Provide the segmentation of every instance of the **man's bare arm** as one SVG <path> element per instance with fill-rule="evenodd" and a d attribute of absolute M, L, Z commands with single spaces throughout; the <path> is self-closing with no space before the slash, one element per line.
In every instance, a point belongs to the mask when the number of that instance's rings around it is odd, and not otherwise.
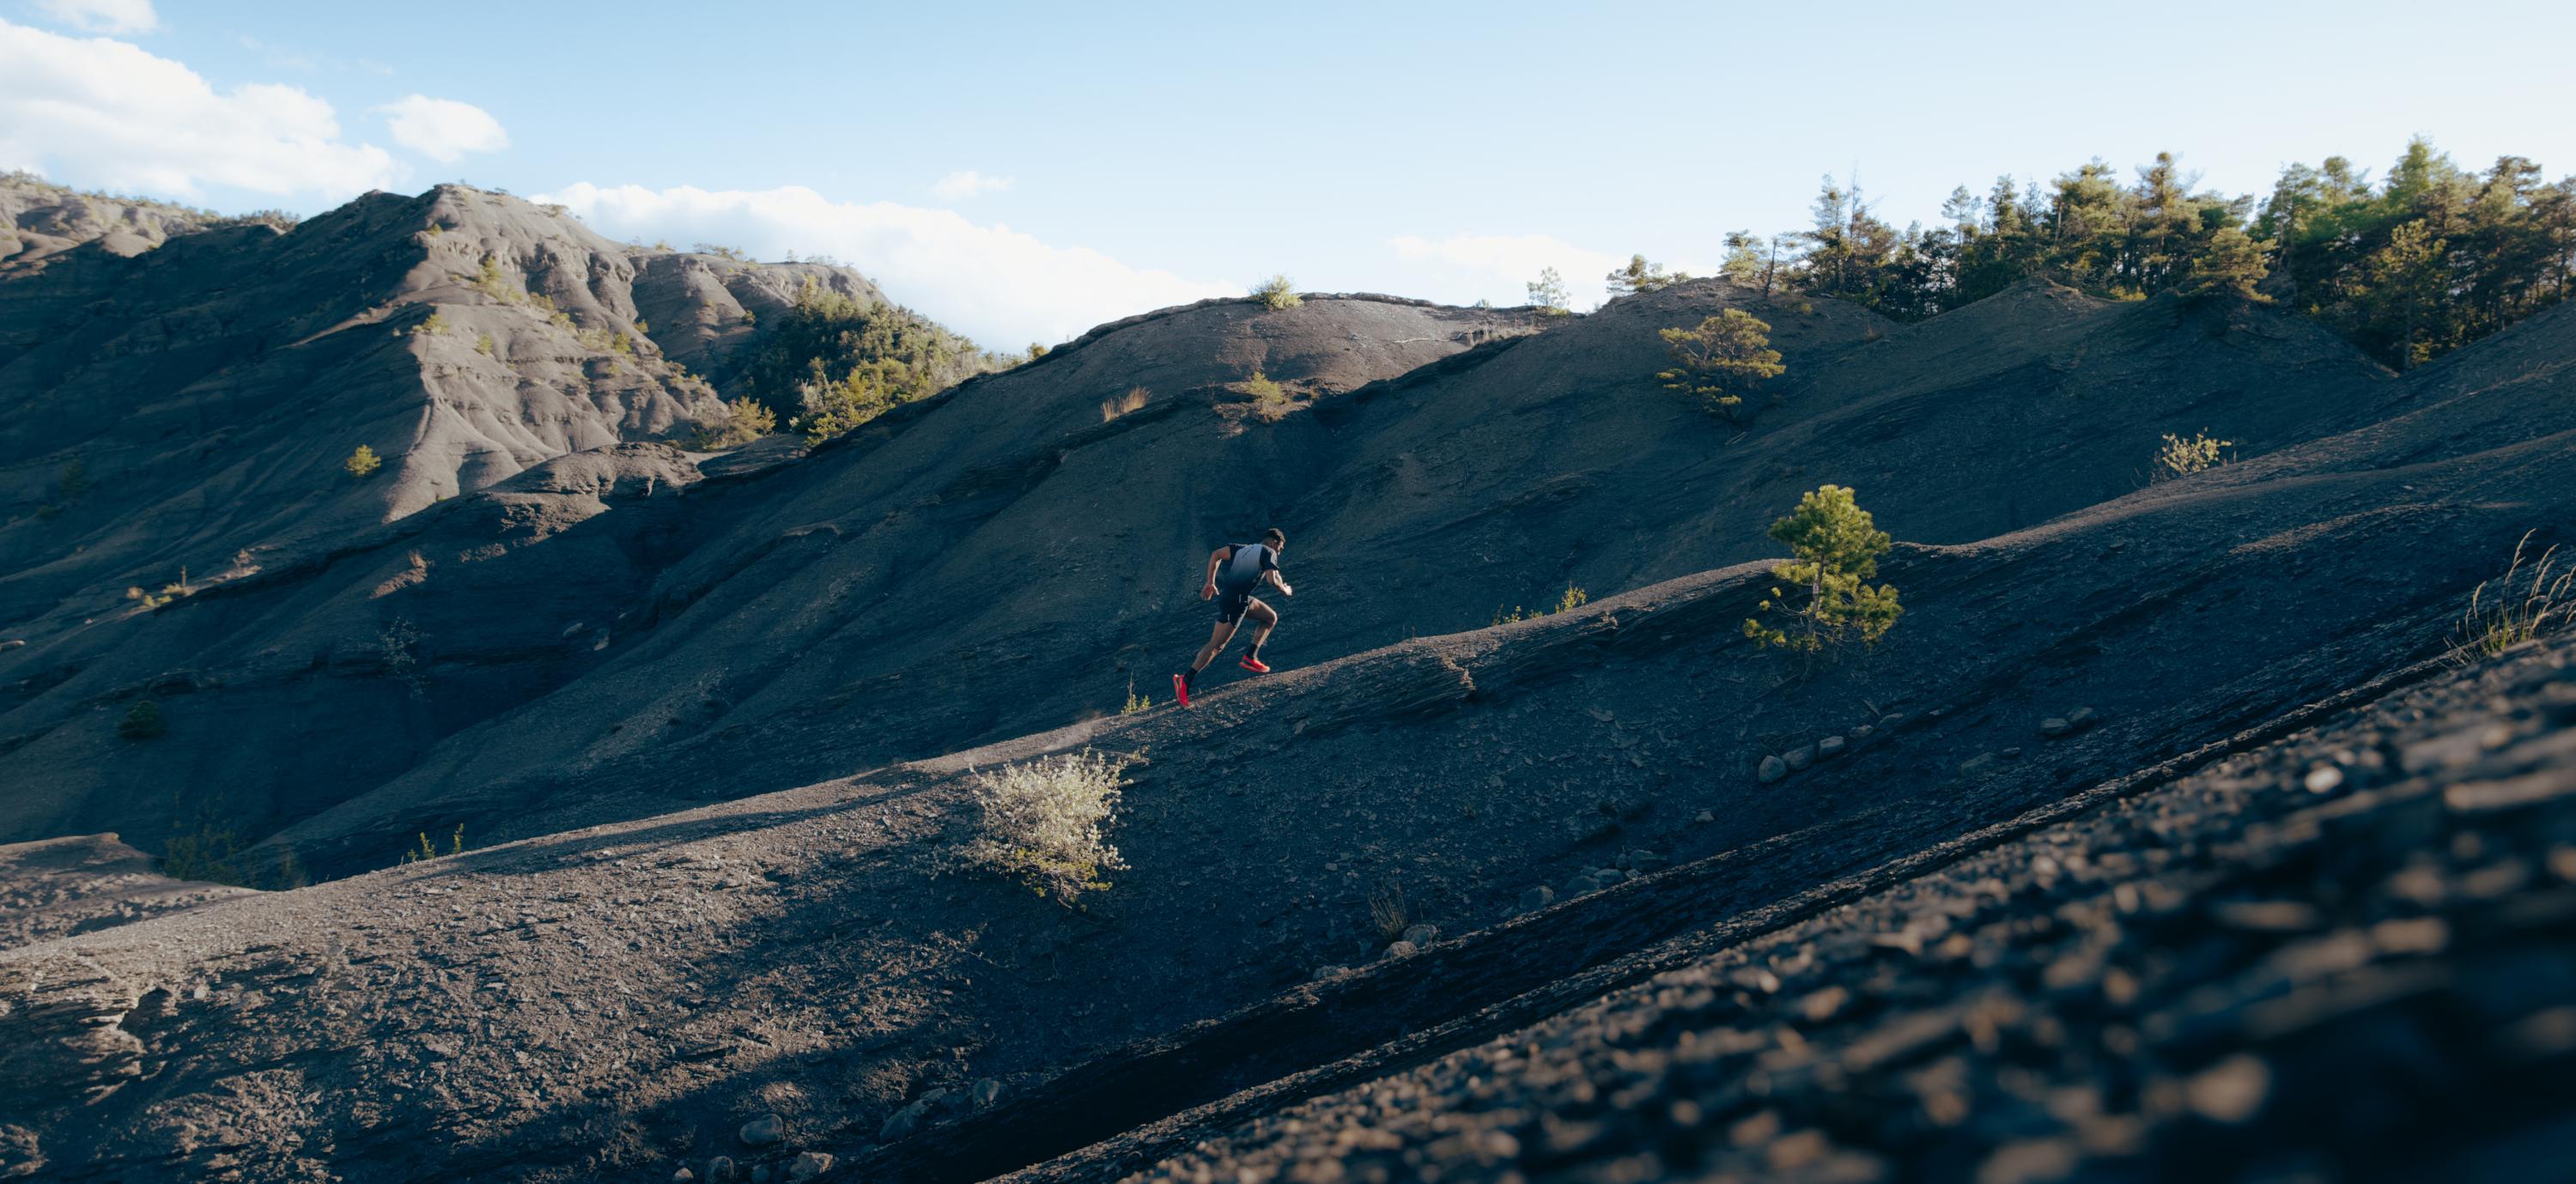
<path fill-rule="evenodd" d="M 1285 580 L 1281 570 L 1273 567 L 1264 573 L 1264 579 L 1275 587 L 1284 595 L 1293 596 L 1293 590 Z"/>
<path fill-rule="evenodd" d="M 1204 575 L 1201 596 L 1202 600 L 1212 599 L 1216 592 L 1215 578 L 1220 565 L 1230 556 L 1231 547 L 1221 547 L 1211 552 Z"/>

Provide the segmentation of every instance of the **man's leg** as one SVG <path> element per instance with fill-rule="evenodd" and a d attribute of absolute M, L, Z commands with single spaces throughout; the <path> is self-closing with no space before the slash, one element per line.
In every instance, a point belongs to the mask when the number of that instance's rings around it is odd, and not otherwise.
<path fill-rule="evenodd" d="M 1260 662 L 1260 653 L 1263 645 L 1279 620 L 1278 613 L 1256 597 L 1248 602 L 1246 616 L 1255 626 L 1247 655 L 1256 663 Z"/>
<path fill-rule="evenodd" d="M 1237 621 L 1221 621 L 1216 624 L 1209 640 L 1191 663 L 1189 674 L 1193 679 L 1199 673 L 1223 651 L 1241 623 Z"/>

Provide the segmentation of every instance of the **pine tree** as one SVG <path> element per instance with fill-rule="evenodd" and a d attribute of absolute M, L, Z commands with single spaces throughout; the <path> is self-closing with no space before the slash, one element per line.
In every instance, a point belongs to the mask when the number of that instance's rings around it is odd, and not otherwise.
<path fill-rule="evenodd" d="M 1609 272 L 1605 277 L 1609 294 L 1613 297 L 1655 291 L 1690 278 L 1686 273 L 1668 273 L 1663 265 L 1648 262 L 1642 254 L 1634 255 L 1625 267 Z"/>
<path fill-rule="evenodd" d="M 1893 546 L 1891 536 L 1876 529 L 1872 515 L 1858 507 L 1851 489 L 1829 484 L 1803 496 L 1794 513 L 1773 523 L 1767 534 L 1791 549 L 1793 558 L 1775 565 L 1771 575 L 1782 583 L 1758 607 L 1760 612 L 1789 618 L 1784 624 L 1772 624 L 1759 617 L 1746 619 L 1742 632 L 1759 646 L 1783 648 L 1811 656 L 1841 650 L 1855 643 L 1871 647 L 1884 637 L 1902 614 L 1897 591 L 1890 585 L 1871 586 L 1866 582 L 1876 577 L 1876 560 Z M 1795 608 L 1786 604 L 1787 590 L 1793 588 L 1804 598 Z"/>
<path fill-rule="evenodd" d="M 1768 270 L 1765 257 L 1764 240 L 1749 230 L 1729 231 L 1724 237 L 1723 244 L 1726 254 L 1719 273 L 1723 278 L 1743 286 L 1767 288 Z"/>
<path fill-rule="evenodd" d="M 1552 267 L 1543 269 L 1538 280 L 1531 282 L 1527 285 L 1528 302 L 1543 311 L 1554 314 L 1564 314 L 1570 311 L 1570 296 L 1558 271 Z"/>
<path fill-rule="evenodd" d="M 1659 331 L 1675 364 L 1657 375 L 1666 388 L 1691 395 L 1710 411 L 1733 423 L 1740 422 L 1745 396 L 1756 384 L 1785 372 L 1779 352 L 1768 347 L 1769 324 L 1738 309 L 1728 309 L 1690 329 L 1668 328 Z"/>

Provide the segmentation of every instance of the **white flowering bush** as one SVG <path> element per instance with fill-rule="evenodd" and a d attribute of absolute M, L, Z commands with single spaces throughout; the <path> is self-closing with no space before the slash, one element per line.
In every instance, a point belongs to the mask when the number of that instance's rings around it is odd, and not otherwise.
<path fill-rule="evenodd" d="M 1133 757 L 1085 751 L 1041 758 L 974 774 L 973 796 L 980 812 L 976 835 L 959 852 L 962 864 L 1014 878 L 1039 894 L 1071 907 L 1086 893 L 1111 888 L 1106 876 L 1127 866 L 1103 836 L 1114 817 Z"/>

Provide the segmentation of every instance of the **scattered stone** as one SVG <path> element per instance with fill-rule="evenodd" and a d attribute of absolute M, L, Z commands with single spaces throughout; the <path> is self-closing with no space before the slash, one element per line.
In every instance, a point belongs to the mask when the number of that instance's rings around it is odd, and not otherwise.
<path fill-rule="evenodd" d="M 2246 1123 L 2259 1112 L 2269 1093 L 2271 1075 L 2267 1063 L 2253 1054 L 2239 1053 L 2228 1057 L 2189 1079 L 2184 1085 L 2184 1096 L 2193 1111 L 2213 1121 L 2232 1125 Z"/>
<path fill-rule="evenodd" d="M 669 1178 L 675 1184 L 692 1184 L 699 1178 L 692 1170 L 685 1166 L 677 1167 Z"/>
<path fill-rule="evenodd" d="M 1789 768 L 1783 758 L 1777 755 L 1765 755 L 1760 762 L 1757 771 L 1758 780 L 1765 784 L 1775 782 L 1788 775 Z"/>
<path fill-rule="evenodd" d="M 709 1160 L 704 1177 L 713 1184 L 727 1184 L 735 1178 L 735 1164 L 729 1157 L 717 1156 Z"/>
<path fill-rule="evenodd" d="M 787 1178 L 792 1181 L 808 1180 L 830 1171 L 836 1158 L 828 1153 L 811 1151 L 801 1152 L 787 1168 Z"/>
<path fill-rule="evenodd" d="M 2040 733 L 2044 738 L 2058 738 L 2068 734 L 2073 730 L 2072 724 L 2065 717 L 2050 717 L 2043 720 L 2040 725 Z"/>
<path fill-rule="evenodd" d="M 975 1083 L 970 1092 L 971 1102 L 975 1109 L 982 1110 L 993 1105 L 1002 1091 L 1002 1085 L 998 1080 L 987 1078 Z"/>
<path fill-rule="evenodd" d="M 2018 760 L 2023 754 L 2023 749 L 2017 746 L 2002 749 L 2000 754 L 2003 759 L 2010 760 Z"/>
<path fill-rule="evenodd" d="M 1585 895 L 1598 890 L 1601 885 L 1590 875 L 1578 875 L 1567 882 L 1559 893 L 1561 897 L 1569 899 Z"/>
<path fill-rule="evenodd" d="M 1716 820 L 1712 811 L 1702 810 L 1697 813 L 1692 820 L 1696 824 L 1711 824 Z"/>
<path fill-rule="evenodd" d="M 1518 906 L 1518 911 L 1525 913 L 1537 911 L 1553 903 L 1556 897 L 1555 890 L 1543 884 L 1528 889 L 1521 895 Z"/>
<path fill-rule="evenodd" d="M 1813 763 L 1816 754 L 1813 745 L 1797 747 L 1784 754 L 1784 760 L 1790 771 L 1801 771 L 1807 768 Z"/>
<path fill-rule="evenodd" d="M 1819 740 L 1815 746 L 1817 759 L 1829 759 L 1840 754 L 1846 746 L 1846 740 L 1841 736 L 1828 736 Z"/>
<path fill-rule="evenodd" d="M 1401 935 L 1401 940 L 1419 947 L 1429 945 L 1438 939 L 1439 929 L 1435 924 L 1419 923 L 1406 928 Z"/>
<path fill-rule="evenodd" d="M 1959 765 L 1956 770 L 1963 776 L 1977 776 L 1986 773 L 1997 763 L 1998 758 L 1994 752 L 1984 752 Z"/>
<path fill-rule="evenodd" d="M 750 1184 L 769 1184 L 772 1174 L 771 1169 L 765 1165 L 759 1165 L 752 1168 L 749 1174 Z"/>
<path fill-rule="evenodd" d="M 1881 717 L 1877 722 L 1876 727 L 1878 731 L 1893 731 L 1904 724 L 1909 717 L 1901 713 L 1892 713 Z"/>
<path fill-rule="evenodd" d="M 2097 721 L 2098 717 L 2094 709 L 2088 706 L 2077 708 L 2066 717 L 2071 729 L 2080 731 L 2091 726 Z"/>
<path fill-rule="evenodd" d="M 1859 724 L 1849 730 L 1848 735 L 1851 742 L 1856 746 L 1868 740 L 1875 733 L 1875 728 L 1869 724 Z"/>
<path fill-rule="evenodd" d="M 1355 972 L 1349 967 L 1335 964 L 1320 967 L 1314 976 L 1314 981 L 1328 981 L 1349 975 Z"/>
<path fill-rule="evenodd" d="M 1411 956 L 1419 952 L 1419 947 L 1410 941 L 1399 940 L 1390 944 L 1383 953 L 1382 957 L 1386 959 L 1393 959 Z"/>
<path fill-rule="evenodd" d="M 878 1138 L 879 1142 L 892 1142 L 907 1136 L 917 1128 L 935 1103 L 936 1096 L 926 1095 L 892 1114 L 881 1127 Z"/>
<path fill-rule="evenodd" d="M 766 1114 L 744 1123 L 738 1132 L 738 1137 L 746 1146 L 757 1147 L 769 1146 L 778 1142 L 784 1137 L 783 1119 L 778 1114 Z"/>
<path fill-rule="evenodd" d="M 2309 792 L 2322 794 L 2330 792 L 2341 786 L 2345 779 L 2343 771 L 2338 767 L 2331 765 L 2321 765 L 2311 770 L 2304 778 L 2303 785 Z"/>

